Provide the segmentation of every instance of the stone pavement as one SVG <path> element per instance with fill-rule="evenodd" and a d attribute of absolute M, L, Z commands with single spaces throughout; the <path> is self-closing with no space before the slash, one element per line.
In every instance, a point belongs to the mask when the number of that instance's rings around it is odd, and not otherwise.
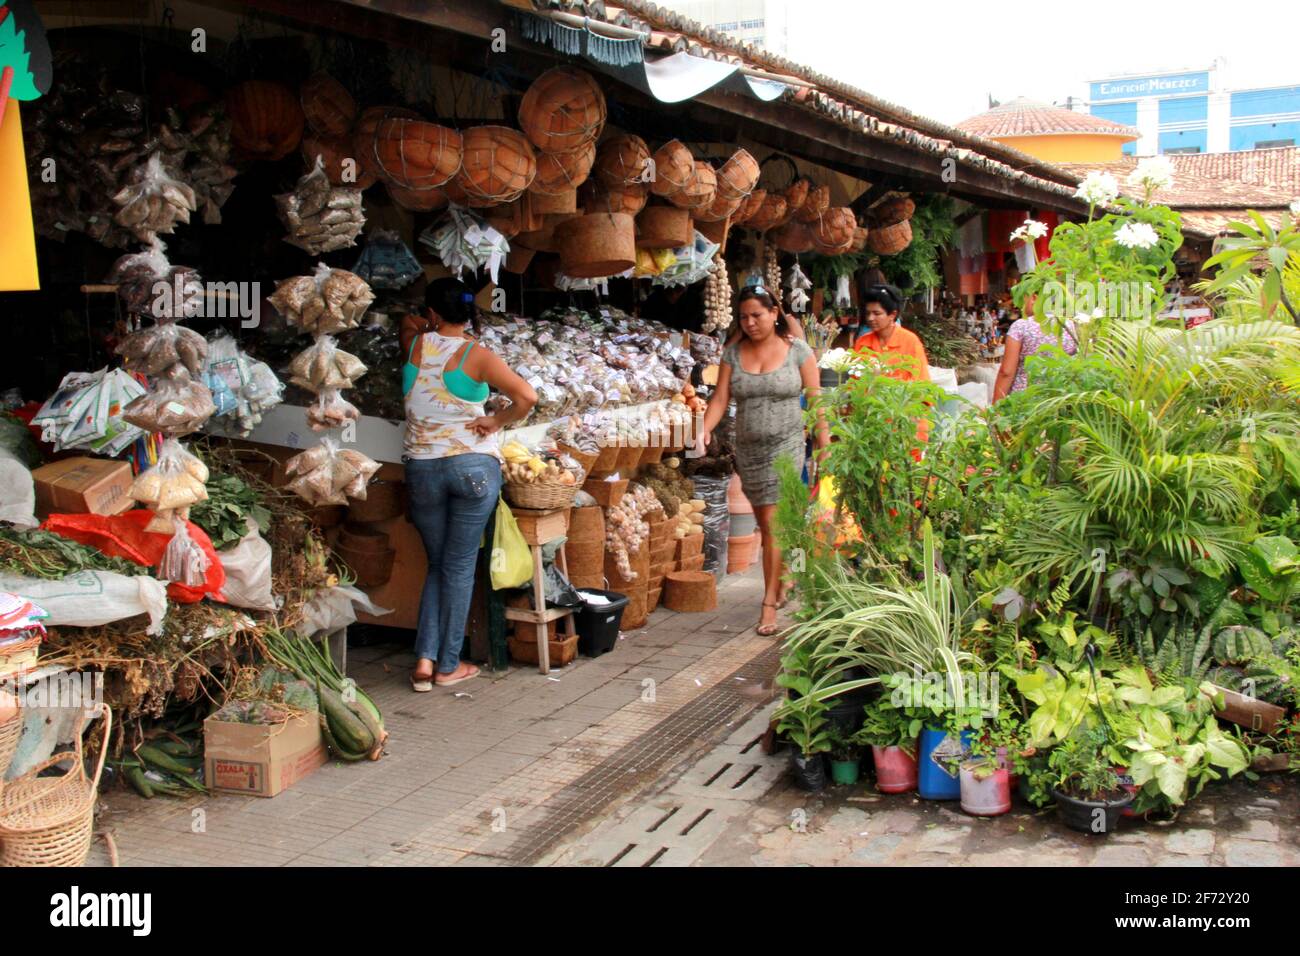
<path fill-rule="evenodd" d="M 112 790 L 102 798 L 98 829 L 111 831 L 121 865 L 494 865 L 535 863 L 565 835 L 596 820 L 620 797 L 655 780 L 680 762 L 700 755 L 769 698 L 760 688 L 777 667 L 778 640 L 754 635 L 761 597 L 761 574 L 756 567 L 721 583 L 718 612 L 679 614 L 659 608 L 643 629 L 623 635 L 614 651 L 597 659 L 582 658 L 546 677 L 524 665 L 430 694 L 413 695 L 406 680 L 414 655 L 393 646 L 351 649 L 348 673 L 376 699 L 392 735 L 386 756 L 378 762 L 331 763 L 273 799 L 229 795 L 145 801 L 128 790 Z M 108 863 L 106 843 L 96 840 L 90 865 Z"/>
<path fill-rule="evenodd" d="M 766 726 L 771 707 L 765 707 L 711 752 L 615 808 L 604 821 L 552 851 L 547 862 L 586 866 L 700 865 L 705 866 L 1294 866 L 1300 863 L 1300 790 L 1293 775 L 1268 775 L 1253 783 L 1243 779 L 1208 787 L 1172 824 L 1159 826 L 1128 818 L 1107 838 L 1071 832 L 1056 821 L 1054 810 L 1037 811 L 1017 801 L 1010 813 L 996 818 L 974 818 L 961 813 L 957 804 L 922 801 L 914 795 L 879 795 L 867 775 L 856 785 L 807 794 L 794 787 L 787 771 L 788 754 L 762 755 L 755 738 Z"/>

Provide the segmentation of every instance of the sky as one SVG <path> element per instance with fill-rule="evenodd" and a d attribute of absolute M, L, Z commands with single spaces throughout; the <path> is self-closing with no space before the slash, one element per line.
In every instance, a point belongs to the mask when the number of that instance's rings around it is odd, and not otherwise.
<path fill-rule="evenodd" d="M 1206 68 L 1222 57 L 1228 89 L 1300 84 L 1300 58 L 1296 54 L 1296 39 L 1300 32 L 1300 4 L 1293 0 L 1257 0 L 1239 5 L 1205 0 L 1088 0 L 1070 3 L 1022 0 L 894 0 L 788 0 L 791 11 L 788 22 L 789 58 L 922 115 L 951 124 L 988 109 L 988 96 L 1004 101 L 1020 96 L 1063 104 L 1067 96 L 1085 97 L 1088 81 L 1119 73 L 1149 73 Z M 658 0 L 671 8 L 674 0 Z"/>

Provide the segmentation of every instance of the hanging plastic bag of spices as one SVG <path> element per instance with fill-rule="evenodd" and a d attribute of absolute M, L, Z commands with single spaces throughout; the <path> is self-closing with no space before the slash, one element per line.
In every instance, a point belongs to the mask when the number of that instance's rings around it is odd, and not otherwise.
<path fill-rule="evenodd" d="M 197 587 L 204 584 L 206 572 L 209 566 L 208 558 L 190 536 L 186 524 L 183 520 L 176 518 L 173 523 L 175 532 L 165 549 L 157 567 L 158 577 L 162 580 L 179 583 L 189 587 Z"/>

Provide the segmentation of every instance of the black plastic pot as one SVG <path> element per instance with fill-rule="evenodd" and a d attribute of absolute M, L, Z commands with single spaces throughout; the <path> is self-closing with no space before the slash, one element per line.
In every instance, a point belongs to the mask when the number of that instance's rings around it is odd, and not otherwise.
<path fill-rule="evenodd" d="M 1068 827 L 1079 832 L 1107 835 L 1116 829 L 1122 810 L 1133 801 L 1135 795 L 1129 794 L 1111 801 L 1088 801 L 1073 797 L 1054 788 L 1052 792 L 1055 799 L 1059 818 Z"/>
<path fill-rule="evenodd" d="M 827 784 L 827 773 L 823 755 L 819 753 L 811 756 L 806 756 L 796 750 L 791 750 L 791 767 L 796 784 L 799 788 L 809 792 L 815 792 L 823 790 Z"/>

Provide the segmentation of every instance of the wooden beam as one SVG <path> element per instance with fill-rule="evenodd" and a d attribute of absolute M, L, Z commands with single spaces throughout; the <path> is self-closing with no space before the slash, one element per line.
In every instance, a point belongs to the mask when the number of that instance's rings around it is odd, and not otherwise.
<path fill-rule="evenodd" d="M 877 182 L 850 203 L 850 208 L 859 216 L 864 215 L 875 202 L 887 193 L 896 188 L 895 184 L 889 180 Z"/>

